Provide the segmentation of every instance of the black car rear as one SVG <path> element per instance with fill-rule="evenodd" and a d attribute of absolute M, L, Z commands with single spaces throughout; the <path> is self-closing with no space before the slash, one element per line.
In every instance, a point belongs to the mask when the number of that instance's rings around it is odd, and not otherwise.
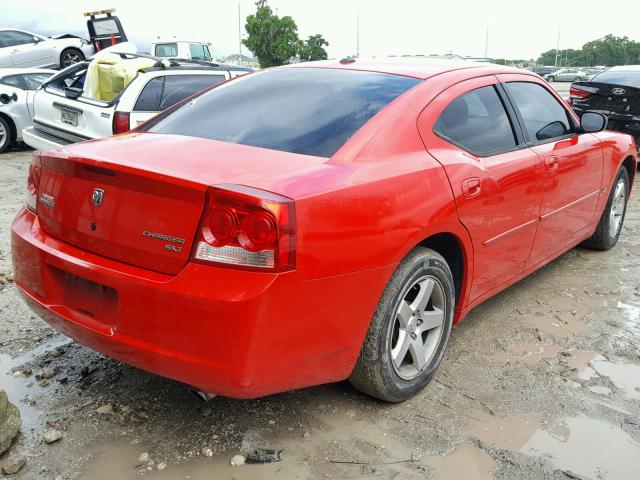
<path fill-rule="evenodd" d="M 640 137 L 640 66 L 623 66 L 611 68 L 597 75 L 589 82 L 577 82 L 572 85 L 570 91 L 572 105 L 575 112 L 580 116 L 587 111 L 593 111 L 605 114 L 609 120 L 608 129 L 630 134 L 638 141 Z"/>

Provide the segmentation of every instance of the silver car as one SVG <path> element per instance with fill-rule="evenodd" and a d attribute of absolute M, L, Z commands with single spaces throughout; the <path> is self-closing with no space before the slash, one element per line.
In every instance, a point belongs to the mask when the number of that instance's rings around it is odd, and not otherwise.
<path fill-rule="evenodd" d="M 22 141 L 22 130 L 32 124 L 33 112 L 33 103 L 35 91 L 42 83 L 57 72 L 51 70 L 27 68 L 23 69 L 0 69 L 0 153 L 6 151 L 14 141 Z"/>
<path fill-rule="evenodd" d="M 592 76 L 583 70 L 575 68 L 565 68 L 549 74 L 543 77 L 550 82 L 569 82 L 586 81 Z"/>
<path fill-rule="evenodd" d="M 26 31 L 17 29 L 0 29 L 0 67 L 16 67 L 63 68 L 84 60 L 94 54 L 94 47 L 81 38 L 73 35 L 62 35 L 50 38 Z"/>

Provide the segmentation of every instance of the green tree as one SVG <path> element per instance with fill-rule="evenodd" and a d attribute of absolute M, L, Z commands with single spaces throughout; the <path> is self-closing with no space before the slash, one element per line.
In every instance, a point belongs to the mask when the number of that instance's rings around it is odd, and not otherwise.
<path fill-rule="evenodd" d="M 247 17 L 245 26 L 248 36 L 242 42 L 257 57 L 261 68 L 264 68 L 287 64 L 299 51 L 301 42 L 298 37 L 296 22 L 290 16 L 278 17 L 267 4 L 267 0 L 257 0 L 256 5 L 256 13 Z"/>
<path fill-rule="evenodd" d="M 316 34 L 308 37 L 308 38 L 305 42 L 301 42 L 299 53 L 300 60 L 304 62 L 320 60 L 327 60 L 328 55 L 324 47 L 330 45 L 320 34 Z"/>
<path fill-rule="evenodd" d="M 602 65 L 607 66 L 634 64 L 640 63 L 640 43 L 629 39 L 628 37 L 616 37 L 612 35 L 606 35 L 605 37 L 591 41 L 583 45 L 581 49 L 566 49 L 558 51 L 558 65 L 563 67 L 588 66 Z M 541 54 L 537 61 L 538 64 L 547 65 L 555 65 L 556 59 L 556 50 L 552 49 Z"/>

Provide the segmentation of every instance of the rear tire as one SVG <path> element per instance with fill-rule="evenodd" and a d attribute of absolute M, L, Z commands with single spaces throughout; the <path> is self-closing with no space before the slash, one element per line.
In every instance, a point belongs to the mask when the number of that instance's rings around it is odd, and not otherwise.
<path fill-rule="evenodd" d="M 0 116 L 0 154 L 8 150 L 11 145 L 13 141 L 13 132 L 12 127 L 6 119 Z"/>
<path fill-rule="evenodd" d="M 455 292 L 452 274 L 444 258 L 435 251 L 419 246 L 409 253 L 394 272 L 379 302 L 373 317 L 358 360 L 349 380 L 355 388 L 374 397 L 391 402 L 401 402 L 416 394 L 430 382 L 441 362 L 451 331 L 455 302 Z"/>
<path fill-rule="evenodd" d="M 60 68 L 65 68 L 74 64 L 84 61 L 85 57 L 82 51 L 74 47 L 70 47 L 65 49 L 61 52 L 60 59 Z"/>
<path fill-rule="evenodd" d="M 608 200 L 597 227 L 594 235 L 582 243 L 583 246 L 595 250 L 607 250 L 616 245 L 620 235 L 624 221 L 628 199 L 629 189 L 629 179 L 627 171 L 623 165 L 618 172 L 612 186 Z"/>

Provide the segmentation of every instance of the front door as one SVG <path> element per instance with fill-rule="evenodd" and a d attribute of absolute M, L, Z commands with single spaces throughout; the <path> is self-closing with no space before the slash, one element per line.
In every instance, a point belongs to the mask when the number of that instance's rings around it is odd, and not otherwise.
<path fill-rule="evenodd" d="M 538 155 L 544 166 L 543 195 L 539 226 L 529 264 L 534 265 L 564 249 L 571 243 L 580 239 L 592 228 L 600 195 L 603 167 L 603 154 L 599 139 L 593 134 L 578 134 L 577 121 L 562 102 L 544 83 L 528 78 L 524 81 L 516 76 L 504 76 L 505 88 L 520 120 L 527 141 Z"/>
<path fill-rule="evenodd" d="M 438 96 L 421 115 L 418 126 L 430 154 L 442 164 L 447 174 L 455 197 L 459 218 L 470 233 L 473 245 L 474 268 L 470 301 L 474 300 L 503 285 L 522 273 L 532 247 L 541 205 L 542 162 L 536 153 L 527 147 L 519 130 L 514 128 L 512 111 L 495 76 L 489 76 L 462 82 L 450 88 Z"/>

